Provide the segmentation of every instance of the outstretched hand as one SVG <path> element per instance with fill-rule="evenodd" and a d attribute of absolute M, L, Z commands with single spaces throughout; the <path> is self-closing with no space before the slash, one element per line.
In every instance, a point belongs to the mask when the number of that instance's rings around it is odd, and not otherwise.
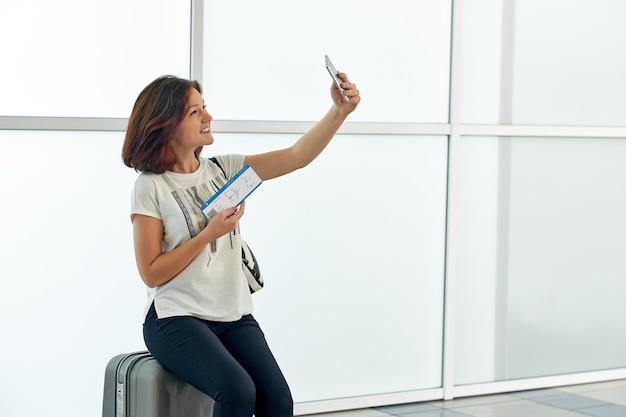
<path fill-rule="evenodd" d="M 334 83 L 331 86 L 331 95 L 335 104 L 343 115 L 347 115 L 355 110 L 360 101 L 360 95 L 355 83 L 350 82 L 346 74 L 340 71 L 337 75 L 342 82 L 341 86 L 344 90 L 342 94 L 337 88 Z M 347 96 L 348 100 L 347 102 L 343 96 Z"/>

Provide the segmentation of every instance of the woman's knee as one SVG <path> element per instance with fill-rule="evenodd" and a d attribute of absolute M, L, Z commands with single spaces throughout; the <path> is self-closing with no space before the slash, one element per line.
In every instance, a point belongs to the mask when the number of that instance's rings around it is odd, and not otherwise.
<path fill-rule="evenodd" d="M 273 411 L 274 409 L 276 414 L 272 413 L 269 415 L 292 417 L 293 415 L 293 400 L 291 394 L 287 393 L 288 394 L 280 396 L 273 402 Z"/>
<path fill-rule="evenodd" d="M 253 381 L 249 378 L 232 378 L 227 385 L 221 387 L 214 398 L 216 405 L 224 415 L 252 415 L 255 408 L 256 400 L 256 390 Z"/>
<path fill-rule="evenodd" d="M 259 404 L 257 404 L 256 415 L 260 417 L 293 417 L 293 400 L 290 391 L 281 391 L 283 392 L 274 393 L 263 399 L 259 399 Z"/>

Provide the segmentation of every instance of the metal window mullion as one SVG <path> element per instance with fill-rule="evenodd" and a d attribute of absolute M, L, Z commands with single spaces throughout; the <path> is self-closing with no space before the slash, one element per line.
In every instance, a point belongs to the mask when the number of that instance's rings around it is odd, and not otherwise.
<path fill-rule="evenodd" d="M 451 29 L 450 64 L 449 122 L 450 128 L 448 154 L 448 172 L 446 196 L 446 225 L 444 279 L 444 288 L 442 374 L 443 400 L 454 398 L 455 343 L 456 313 L 457 252 L 458 240 L 458 219 L 460 187 L 460 147 L 461 143 L 460 122 L 461 48 L 462 0 L 453 0 L 452 4 Z"/>
<path fill-rule="evenodd" d="M 189 75 L 190 79 L 197 80 L 202 86 L 203 74 L 203 50 L 204 28 L 204 4 L 203 0 L 191 0 L 190 3 L 191 10 L 190 15 L 191 22 L 190 29 L 190 62 Z"/>

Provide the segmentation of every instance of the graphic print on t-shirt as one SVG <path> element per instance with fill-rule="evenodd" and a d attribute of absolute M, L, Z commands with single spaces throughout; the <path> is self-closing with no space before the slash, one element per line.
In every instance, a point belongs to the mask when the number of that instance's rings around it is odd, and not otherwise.
<path fill-rule="evenodd" d="M 195 237 L 202 229 L 208 225 L 209 219 L 201 210 L 202 205 L 228 181 L 218 176 L 207 184 L 196 185 L 184 189 L 172 190 L 171 193 L 179 208 L 187 226 L 190 238 Z M 210 242 L 209 263 L 211 258 L 211 253 L 217 252 L 217 240 Z M 232 248 L 232 236 L 236 234 L 236 230 L 229 233 Z M 194 217 L 195 217 L 198 231 L 194 225 Z"/>

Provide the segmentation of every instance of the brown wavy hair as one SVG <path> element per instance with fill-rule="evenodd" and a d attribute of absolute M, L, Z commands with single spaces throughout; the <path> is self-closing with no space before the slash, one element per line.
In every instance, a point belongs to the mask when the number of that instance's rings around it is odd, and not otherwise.
<path fill-rule="evenodd" d="M 161 173 L 172 168 L 176 158 L 168 145 L 175 129 L 184 119 L 187 109 L 187 105 L 192 89 L 197 90 L 202 95 L 201 85 L 196 81 L 183 79 L 170 75 L 166 75 L 158 78 L 145 87 L 136 100 L 129 120 L 122 151 L 122 158 L 125 165 L 141 172 L 148 172 Z M 199 157 L 202 147 L 195 149 L 195 156 Z"/>

